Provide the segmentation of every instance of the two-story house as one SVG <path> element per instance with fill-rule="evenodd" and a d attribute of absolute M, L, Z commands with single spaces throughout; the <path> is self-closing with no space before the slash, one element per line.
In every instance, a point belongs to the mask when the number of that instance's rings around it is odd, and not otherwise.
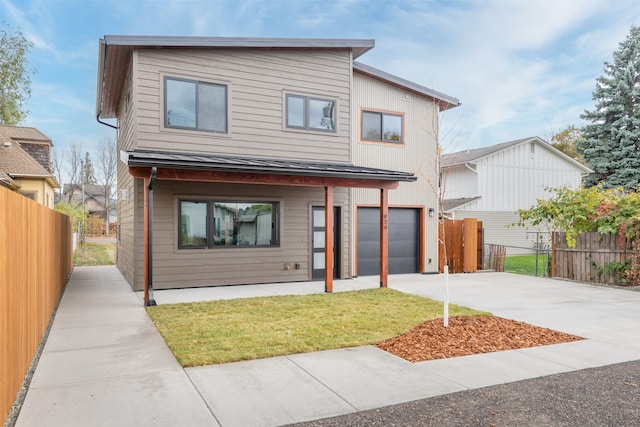
<path fill-rule="evenodd" d="M 457 152 L 443 155 L 441 160 L 444 195 L 443 209 L 446 215 L 453 219 L 476 218 L 483 222 L 484 236 L 485 243 L 498 244 L 508 246 L 508 254 L 532 254 L 530 248 L 541 242 L 548 242 L 548 229 L 540 227 L 520 227 L 511 225 L 519 220 L 518 210 L 531 208 L 539 200 L 547 200 L 553 195 L 548 189 L 565 187 L 576 188 L 581 187 L 583 176 L 592 170 L 555 148 L 539 137 L 530 137 L 476 149 Z"/>
<path fill-rule="evenodd" d="M 302 281 L 324 278 L 328 292 L 334 278 L 349 278 L 355 275 L 379 274 L 381 285 L 386 287 L 387 273 L 437 271 L 436 195 L 432 188 L 437 178 L 437 112 L 459 105 L 458 100 L 353 61 L 375 46 L 373 40 L 107 36 L 100 40 L 96 113 L 98 120 L 117 129 L 121 157 L 118 167 L 118 266 L 134 289 L 169 288 Z"/>

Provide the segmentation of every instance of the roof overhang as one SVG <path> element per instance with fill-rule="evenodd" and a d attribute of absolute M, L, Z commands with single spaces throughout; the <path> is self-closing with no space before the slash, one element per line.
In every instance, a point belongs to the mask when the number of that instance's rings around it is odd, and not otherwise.
<path fill-rule="evenodd" d="M 14 180 L 24 179 L 29 180 L 44 180 L 53 188 L 61 188 L 57 181 L 52 175 L 32 174 L 12 173 L 7 174 Z"/>
<path fill-rule="evenodd" d="M 324 39 L 302 38 L 259 38 L 213 37 L 164 36 L 144 36 L 106 35 L 99 43 L 96 107 L 96 117 L 101 118 L 115 118 L 117 108 L 124 85 L 125 77 L 133 51 L 144 49 L 233 49 L 242 48 L 265 49 L 331 50 L 341 49 L 350 50 L 355 59 L 374 47 L 375 41 L 371 39 Z"/>
<path fill-rule="evenodd" d="M 354 71 L 372 78 L 400 88 L 413 93 L 433 99 L 438 105 L 441 112 L 461 105 L 461 102 L 456 98 L 401 78 L 370 66 L 354 61 L 353 66 Z"/>
<path fill-rule="evenodd" d="M 357 166 L 350 164 L 309 162 L 292 160 L 257 158 L 203 154 L 144 151 L 121 151 L 121 159 L 129 168 L 129 173 L 135 177 L 144 178 L 148 177 L 152 168 L 157 168 L 157 180 L 173 180 L 284 185 L 301 186 L 325 186 L 394 189 L 401 182 L 414 182 L 418 178 L 411 173 Z"/>
<path fill-rule="evenodd" d="M 456 210 L 461 208 L 477 200 L 481 199 L 481 196 L 475 196 L 473 197 L 466 197 L 454 199 L 443 200 L 442 204 L 442 208 L 444 212 L 449 213 Z"/>

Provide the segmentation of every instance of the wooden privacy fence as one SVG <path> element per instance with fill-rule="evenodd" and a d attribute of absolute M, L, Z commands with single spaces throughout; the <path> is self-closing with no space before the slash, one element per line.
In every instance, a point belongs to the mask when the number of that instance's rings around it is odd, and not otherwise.
<path fill-rule="evenodd" d="M 482 223 L 473 218 L 468 218 L 461 220 L 439 220 L 439 270 L 442 274 L 445 264 L 444 259 L 445 245 L 449 269 L 449 273 L 474 272 L 478 270 L 478 266 L 482 266 L 483 234 Z"/>
<path fill-rule="evenodd" d="M 618 234 L 613 233 L 607 234 L 592 232 L 581 233 L 576 237 L 576 248 L 569 248 L 566 240 L 565 233 L 555 232 L 552 238 L 552 276 L 584 282 L 591 282 L 607 284 L 624 284 L 618 270 L 630 259 L 632 251 L 632 241 L 624 240 L 621 245 Z"/>
<path fill-rule="evenodd" d="M 7 417 L 45 332 L 52 314 L 58 302 L 73 267 L 72 246 L 72 227 L 70 218 L 34 202 L 19 194 L 0 186 L 0 396 L 0 413 Z"/>
<path fill-rule="evenodd" d="M 487 253 L 483 264 L 483 268 L 493 270 L 497 272 L 504 272 L 504 265 L 506 254 L 506 247 L 502 245 L 492 244 L 487 244 L 486 249 Z"/>

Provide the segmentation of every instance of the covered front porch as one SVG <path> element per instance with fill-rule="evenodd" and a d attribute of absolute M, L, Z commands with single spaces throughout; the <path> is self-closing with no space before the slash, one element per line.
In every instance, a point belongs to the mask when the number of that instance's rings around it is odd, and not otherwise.
<path fill-rule="evenodd" d="M 263 159 L 210 155 L 141 151 L 121 152 L 121 159 L 128 167 L 129 172 L 133 177 L 142 179 L 144 183 L 144 305 L 155 305 L 153 282 L 153 224 L 154 186 L 159 181 L 171 181 L 255 185 L 276 185 L 288 187 L 319 187 L 324 189 L 324 222 L 326 230 L 334 230 L 334 192 L 336 188 L 373 188 L 379 190 L 380 232 L 380 269 L 378 287 L 388 287 L 388 192 L 398 187 L 399 182 L 411 182 L 418 179 L 410 173 L 363 167 L 346 164 L 306 162 L 276 159 Z M 327 231 L 324 235 L 324 292 L 333 292 L 334 282 L 334 234 Z"/>

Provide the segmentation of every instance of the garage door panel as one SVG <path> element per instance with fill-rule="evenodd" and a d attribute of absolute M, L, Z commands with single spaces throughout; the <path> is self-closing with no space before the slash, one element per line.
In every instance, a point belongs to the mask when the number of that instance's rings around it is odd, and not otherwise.
<path fill-rule="evenodd" d="M 419 230 L 420 218 L 418 209 L 389 208 L 389 274 L 418 273 L 419 263 Z M 358 208 L 358 275 L 379 275 L 379 242 L 380 238 L 379 227 L 379 208 Z"/>

